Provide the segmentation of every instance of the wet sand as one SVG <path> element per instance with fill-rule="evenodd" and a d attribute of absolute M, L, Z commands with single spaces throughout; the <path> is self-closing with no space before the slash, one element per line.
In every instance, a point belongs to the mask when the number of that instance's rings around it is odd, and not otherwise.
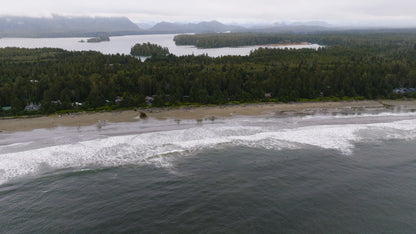
<path fill-rule="evenodd" d="M 101 123 L 102 122 L 126 122 L 137 121 L 136 117 L 137 117 L 141 114 L 139 112 L 131 111 L 117 111 L 113 112 L 96 112 L 80 113 L 60 115 L 54 115 L 39 117 L 29 118 L 0 119 L 0 131 L 4 132 L 27 131 L 35 129 L 44 128 L 55 128 L 59 126 L 87 126 Z"/>
<path fill-rule="evenodd" d="M 308 114 L 331 113 L 346 113 L 362 111 L 376 112 L 392 110 L 399 111 L 407 111 L 416 109 L 416 100 L 383 100 L 381 101 L 353 101 L 331 102 L 280 103 L 271 103 L 230 105 L 174 108 L 160 108 L 144 109 L 136 111 L 131 110 L 125 111 L 103 112 L 93 112 L 64 115 L 53 115 L 41 117 L 29 118 L 0 119 L 0 133 L 20 131 L 28 131 L 41 128 L 55 128 L 59 126 L 86 126 L 108 122 L 125 122 L 140 121 L 140 114 L 145 113 L 149 118 L 162 119 L 189 119 L 222 118 L 238 116 L 260 116 Z"/>

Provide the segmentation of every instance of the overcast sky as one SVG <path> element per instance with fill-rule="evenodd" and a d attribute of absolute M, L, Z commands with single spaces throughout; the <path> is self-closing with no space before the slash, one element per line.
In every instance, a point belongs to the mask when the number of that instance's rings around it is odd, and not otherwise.
<path fill-rule="evenodd" d="M 416 0 L 317 0 L 311 1 L 305 0 L 179 0 L 1 0 L 0 15 L 49 16 L 53 14 L 72 16 L 125 16 L 137 23 L 152 21 L 168 21 L 173 22 L 217 20 L 225 23 L 268 22 L 295 21 L 326 21 L 330 23 L 373 24 L 416 26 Z"/>

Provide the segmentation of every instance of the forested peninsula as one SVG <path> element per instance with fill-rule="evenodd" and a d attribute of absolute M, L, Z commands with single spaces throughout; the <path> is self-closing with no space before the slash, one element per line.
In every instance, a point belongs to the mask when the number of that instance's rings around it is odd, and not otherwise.
<path fill-rule="evenodd" d="M 416 30 L 412 29 L 401 29 L 381 30 L 361 30 L 351 31 L 329 32 L 303 34 L 271 33 L 217 33 L 195 34 L 184 34 L 175 36 L 174 39 L 176 45 L 191 45 L 200 48 L 210 48 L 233 47 L 260 45 L 285 44 L 301 44 L 306 42 L 314 44 L 329 46 L 359 46 L 363 47 L 368 46 L 377 45 L 381 46 L 393 43 L 406 42 L 414 41 L 416 37 Z"/>
<path fill-rule="evenodd" d="M 155 55 L 143 62 L 130 55 L 106 55 L 96 52 L 71 52 L 60 49 L 36 49 L 6 48 L 0 49 L 0 115 L 48 114 L 58 112 L 86 110 L 108 110 L 122 108 L 154 106 L 158 107 L 197 104 L 214 104 L 260 102 L 280 102 L 318 100 L 367 99 L 414 97 L 414 92 L 404 93 L 393 92 L 398 88 L 416 88 L 416 36 L 415 32 L 401 32 L 354 33 L 347 37 L 343 34 L 301 35 L 292 35 L 302 41 L 310 41 L 309 37 L 320 39 L 326 46 L 319 49 L 268 49 L 262 48 L 252 52 L 249 56 L 227 56 L 215 58 L 204 56 L 193 56 Z"/>

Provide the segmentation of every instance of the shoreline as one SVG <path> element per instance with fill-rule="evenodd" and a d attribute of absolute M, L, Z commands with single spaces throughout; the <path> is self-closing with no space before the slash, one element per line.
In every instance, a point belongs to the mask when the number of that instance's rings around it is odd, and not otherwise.
<path fill-rule="evenodd" d="M 271 44 L 267 44 L 267 46 L 300 46 L 307 45 L 311 45 L 311 43 L 307 42 L 301 42 L 297 43 L 283 43 Z"/>
<path fill-rule="evenodd" d="M 228 118 L 240 116 L 283 116 L 300 115 L 323 114 L 344 114 L 362 112 L 379 112 L 397 110 L 409 111 L 416 110 L 416 100 L 380 100 L 376 101 L 370 100 L 368 101 L 351 101 L 329 102 L 310 102 L 288 103 L 263 103 L 232 105 L 179 107 L 177 108 L 159 108 L 132 110 L 105 112 L 94 112 L 70 114 L 60 116 L 56 115 L 28 118 L 0 119 L 0 134 L 22 131 L 29 131 L 37 129 L 49 129 L 62 126 L 73 127 L 89 126 L 106 122 L 115 123 L 140 121 L 140 116 L 143 112 L 150 118 L 161 120 L 171 119 L 180 120 L 188 120 L 193 119 L 198 120 L 206 118 Z"/>

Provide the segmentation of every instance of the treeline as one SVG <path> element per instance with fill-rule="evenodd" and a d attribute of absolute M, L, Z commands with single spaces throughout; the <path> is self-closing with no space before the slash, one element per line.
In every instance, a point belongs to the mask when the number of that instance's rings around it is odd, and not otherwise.
<path fill-rule="evenodd" d="M 349 45 L 342 43 L 317 49 L 284 50 L 276 49 L 260 49 L 252 52 L 250 56 L 227 56 L 215 58 L 204 56 L 153 56 L 143 62 L 129 55 L 106 55 L 96 52 L 70 52 L 58 49 L 26 49 L 10 48 L 0 49 L 0 107 L 9 107 L 13 109 L 3 108 L 0 115 L 19 115 L 36 112 L 25 111 L 25 107 L 30 103 L 41 104 L 39 113 L 51 113 L 64 110 L 81 109 L 91 110 L 103 108 L 110 109 L 127 107 L 146 106 L 152 101 L 152 106 L 164 106 L 183 105 L 188 103 L 203 104 L 223 104 L 231 102 L 258 102 L 267 101 L 286 102 L 291 101 L 335 99 L 339 100 L 348 98 L 359 99 L 396 98 L 401 96 L 393 93 L 393 89 L 401 87 L 412 88 L 416 87 L 416 41 L 410 32 L 407 38 L 394 39 L 388 34 L 380 34 L 374 43 L 363 43 L 370 35 L 356 34 Z"/>
<path fill-rule="evenodd" d="M 150 42 L 141 44 L 139 43 L 134 45 L 131 49 L 131 50 L 130 54 L 134 56 L 165 56 L 169 54 L 169 50 L 167 47 L 163 47 L 155 44 L 151 44 Z"/>
<path fill-rule="evenodd" d="M 258 45 L 281 44 L 293 44 L 306 42 L 328 46 L 333 46 L 337 45 L 342 46 L 361 46 L 365 47 L 377 45 L 396 44 L 405 43 L 416 40 L 416 30 L 403 30 L 383 30 L 361 31 L 326 32 L 306 34 L 286 34 L 250 33 L 225 33 L 221 34 L 217 33 L 209 34 L 191 34 L 178 35 L 174 37 L 175 45 L 192 45 L 201 48 L 210 48 L 233 47 Z"/>
<path fill-rule="evenodd" d="M 213 48 L 230 47 L 234 47 L 256 45 L 278 44 L 289 43 L 296 43 L 305 42 L 301 40 L 303 39 L 295 35 L 287 36 L 283 35 L 269 34 L 240 33 L 235 33 L 223 34 L 214 33 L 216 34 L 188 34 L 178 35 L 174 37 L 175 45 L 191 45 L 195 46 L 199 48 Z"/>

